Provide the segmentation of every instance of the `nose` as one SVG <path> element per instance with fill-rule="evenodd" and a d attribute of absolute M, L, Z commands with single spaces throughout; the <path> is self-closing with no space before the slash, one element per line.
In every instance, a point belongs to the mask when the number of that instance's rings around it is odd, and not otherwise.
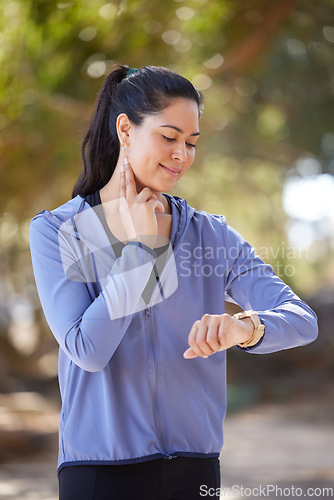
<path fill-rule="evenodd" d="M 175 148 L 171 156 L 172 158 L 173 159 L 179 162 L 185 162 L 187 159 L 187 154 L 186 145 L 182 146 L 180 143 L 177 148 Z"/>

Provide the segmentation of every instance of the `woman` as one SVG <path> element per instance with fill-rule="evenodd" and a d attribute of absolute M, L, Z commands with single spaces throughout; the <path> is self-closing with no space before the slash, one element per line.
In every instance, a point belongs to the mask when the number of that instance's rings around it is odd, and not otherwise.
<path fill-rule="evenodd" d="M 226 225 L 225 218 L 194 210 L 182 199 L 166 194 L 192 165 L 199 136 L 199 117 L 203 98 L 189 81 L 168 69 L 150 66 L 137 70 L 120 65 L 107 77 L 99 95 L 89 130 L 83 142 L 84 169 L 74 188 L 72 199 L 52 212 L 44 210 L 33 219 L 30 229 L 31 254 L 38 291 L 48 323 L 59 344 L 59 378 L 62 401 L 60 421 L 58 470 L 61 500 L 126 499 L 195 499 L 210 491 L 210 498 L 219 498 L 219 455 L 223 442 L 222 427 L 226 409 L 226 350 L 233 346 L 255 353 L 267 353 L 309 343 L 317 337 L 316 315 L 255 254 L 251 246 L 235 231 Z M 226 293 L 248 312 L 233 316 L 223 312 Z"/>

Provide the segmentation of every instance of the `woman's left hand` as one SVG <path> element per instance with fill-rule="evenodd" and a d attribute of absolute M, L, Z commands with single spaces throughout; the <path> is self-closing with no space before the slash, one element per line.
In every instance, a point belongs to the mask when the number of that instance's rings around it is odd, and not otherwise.
<path fill-rule="evenodd" d="M 207 357 L 219 351 L 225 350 L 231 347 L 244 342 L 251 338 L 254 328 L 253 322 L 248 318 L 239 320 L 234 318 L 230 315 L 225 313 L 221 315 L 214 315 L 206 314 L 199 320 L 195 321 L 189 334 L 188 341 L 190 347 L 183 354 L 184 358 L 189 359 L 197 357 Z"/>

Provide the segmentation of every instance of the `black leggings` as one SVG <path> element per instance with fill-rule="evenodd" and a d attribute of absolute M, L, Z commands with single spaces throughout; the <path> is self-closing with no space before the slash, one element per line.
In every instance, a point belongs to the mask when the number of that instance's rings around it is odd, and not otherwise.
<path fill-rule="evenodd" d="M 170 459 L 158 459 L 127 465 L 84 465 L 70 466 L 62 469 L 59 475 L 59 500 L 183 500 L 193 500 L 205 497 L 212 499 L 219 499 L 220 475 L 220 469 L 219 458 L 201 458 L 178 457 Z"/>

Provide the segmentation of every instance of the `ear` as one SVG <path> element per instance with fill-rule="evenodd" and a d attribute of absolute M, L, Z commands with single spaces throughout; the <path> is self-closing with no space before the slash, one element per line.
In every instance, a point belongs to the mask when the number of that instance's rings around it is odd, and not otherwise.
<path fill-rule="evenodd" d="M 132 125 L 132 123 L 128 117 L 125 113 L 121 113 L 123 114 L 118 115 L 116 122 L 116 128 L 118 136 L 119 139 L 121 144 L 127 143 L 130 136 L 131 129 Z"/>

